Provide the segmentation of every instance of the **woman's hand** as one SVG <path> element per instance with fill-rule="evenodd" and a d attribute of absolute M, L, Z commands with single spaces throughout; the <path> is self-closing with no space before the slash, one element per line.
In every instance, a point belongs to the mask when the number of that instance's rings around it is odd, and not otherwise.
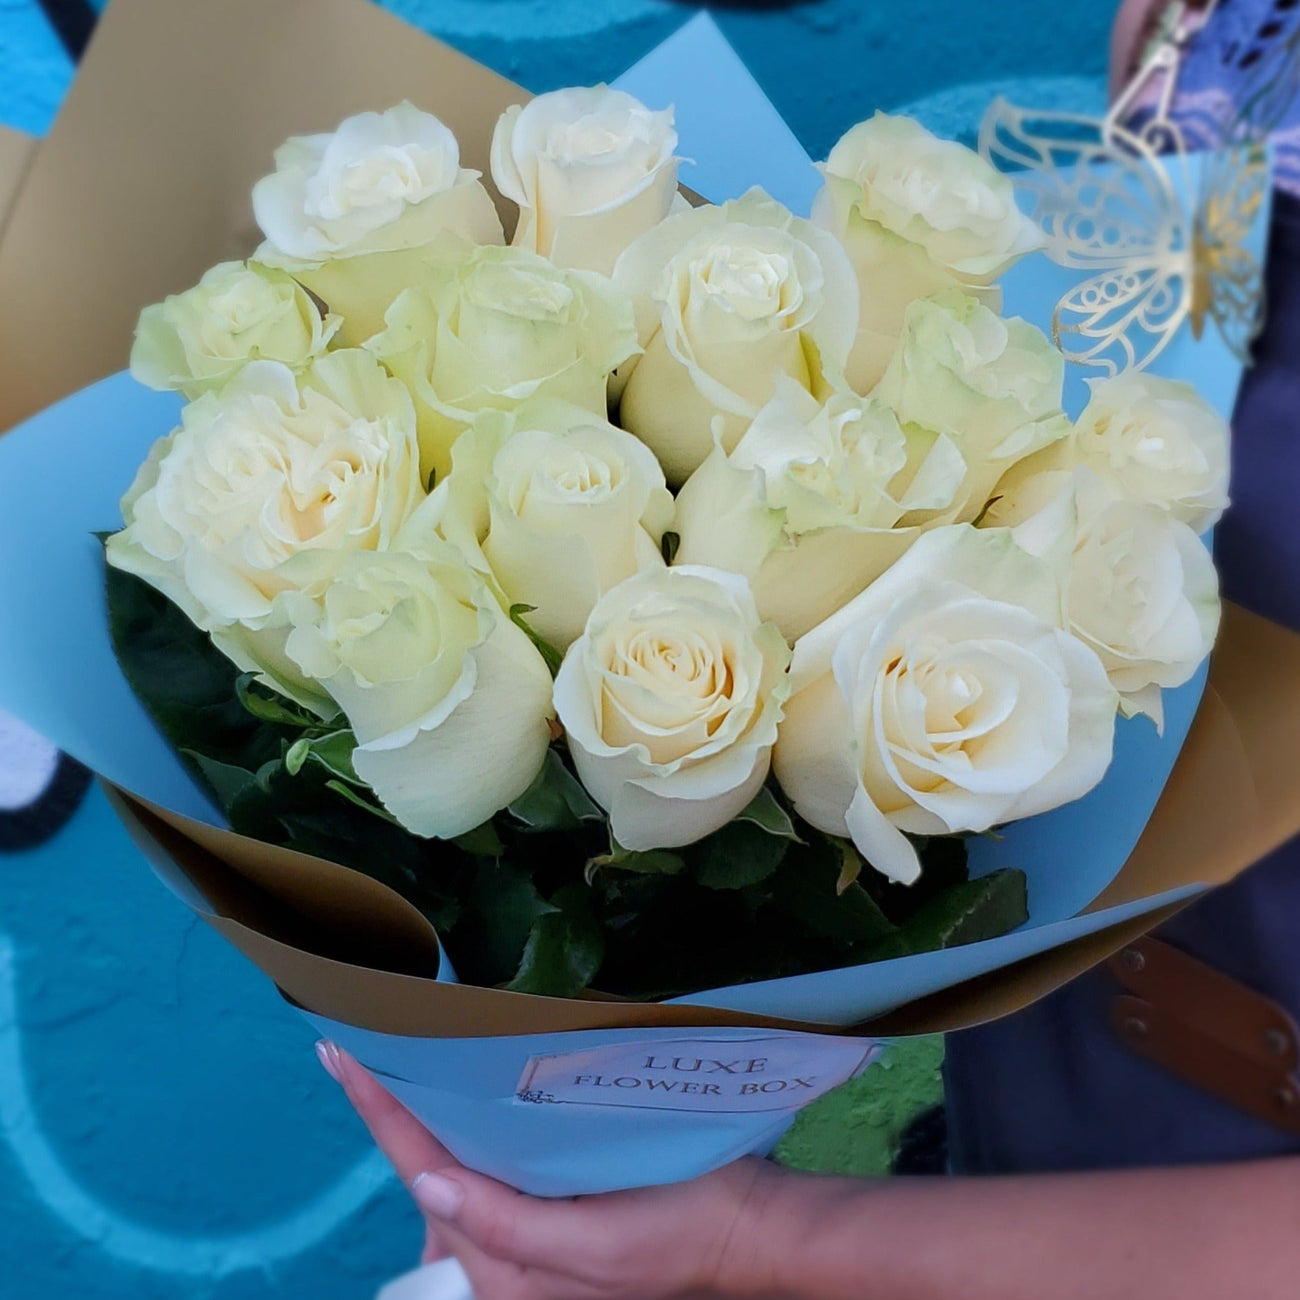
<path fill-rule="evenodd" d="M 479 1300 L 666 1300 L 671 1298 L 771 1294 L 776 1290 L 777 1238 L 790 1230 L 789 1215 L 764 1213 L 776 1188 L 794 1179 L 761 1160 L 747 1159 L 690 1183 L 565 1200 L 537 1200 L 463 1167 L 367 1070 L 331 1043 L 317 1047 L 323 1065 L 338 1082 L 426 1216 L 427 1236 L 424 1263 L 454 1254 L 464 1268 Z"/>

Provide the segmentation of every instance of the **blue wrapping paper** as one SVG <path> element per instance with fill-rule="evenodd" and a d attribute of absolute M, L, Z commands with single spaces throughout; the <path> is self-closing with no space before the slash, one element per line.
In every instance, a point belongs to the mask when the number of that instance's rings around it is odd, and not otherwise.
<path fill-rule="evenodd" d="M 744 1154 L 769 1150 L 811 1094 L 871 1061 L 870 1045 L 862 1042 L 855 1066 L 845 1039 L 740 1030 L 607 1030 L 508 1038 L 404 1039 L 307 1015 L 314 1028 L 378 1071 L 396 1094 L 465 1162 L 537 1195 L 572 1195 L 690 1178 Z M 181 404 L 176 395 L 148 392 L 123 372 L 74 395 L 0 439 L 0 703 L 123 790 L 213 826 L 222 820 L 150 723 L 116 666 L 107 633 L 97 532 L 120 526 L 119 500 L 154 441 L 174 427 Z M 1204 671 L 1183 687 L 1166 693 L 1163 735 L 1146 718 L 1119 721 L 1114 765 L 1102 783 L 1082 801 L 1006 828 L 999 839 L 972 840 L 972 869 L 977 873 L 1014 865 L 1029 876 L 1029 921 L 1010 935 L 942 952 L 699 993 L 679 1001 L 784 1019 L 845 1026 L 1196 893 L 1196 886 L 1086 915 L 1079 913 L 1111 883 L 1134 847 L 1171 772 L 1205 687 Z M 683 153 L 697 161 L 683 179 L 711 199 L 725 199 L 757 183 L 798 210 L 806 210 L 819 179 L 809 160 L 711 21 L 701 16 L 630 72 L 625 84 L 653 107 L 676 102 Z M 757 1090 L 718 1110 L 719 1093 L 690 1092 L 709 1107 L 694 1111 L 647 1105 L 645 1087 L 629 1082 L 618 1105 L 584 1099 L 634 1074 L 604 1074 L 579 1061 L 571 1073 L 599 1083 L 553 1104 L 519 1098 L 536 1060 L 597 1049 L 626 1064 L 625 1049 L 686 1042 L 670 1059 L 688 1063 L 748 1052 L 750 1061 L 798 1046 L 806 1065 L 785 1071 L 776 1110 Z M 1198 342 L 1186 328 L 1155 367 L 1160 373 L 1193 377 L 1201 391 L 1225 416 L 1231 411 L 1241 368 L 1212 328 Z M 1036 255 L 1019 264 L 1005 279 L 1006 310 L 1044 326 L 1072 275 Z M 1077 369 L 1067 385 L 1066 410 L 1077 415 L 1087 397 Z M 694 1081 L 702 1066 L 676 1077 L 682 1089 Z M 1266 222 L 1262 216 L 1253 237 L 1261 255 Z M 439 978 L 455 981 L 446 963 Z"/>

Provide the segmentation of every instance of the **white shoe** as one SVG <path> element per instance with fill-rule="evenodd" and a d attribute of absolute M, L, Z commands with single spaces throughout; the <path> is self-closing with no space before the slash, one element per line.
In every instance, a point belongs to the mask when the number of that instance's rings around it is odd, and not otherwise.
<path fill-rule="evenodd" d="M 445 1259 L 399 1277 L 385 1286 L 375 1300 L 475 1300 L 467 1278 L 458 1261 L 451 1259 Z"/>
<path fill-rule="evenodd" d="M 59 757 L 57 749 L 12 716 L 0 711 L 0 811 L 14 812 L 36 801 L 54 777 Z"/>

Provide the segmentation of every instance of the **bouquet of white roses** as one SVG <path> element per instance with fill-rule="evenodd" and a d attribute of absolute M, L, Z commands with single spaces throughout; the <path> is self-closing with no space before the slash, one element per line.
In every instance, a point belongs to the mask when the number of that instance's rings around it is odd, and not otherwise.
<path fill-rule="evenodd" d="M 605 86 L 560 90 L 502 115 L 492 143 L 491 175 L 517 223 L 507 245 L 491 197 L 441 120 L 406 103 L 285 144 L 251 198 L 265 241 L 248 263 L 224 263 L 141 317 L 131 364 L 137 379 L 187 396 L 179 428 L 157 443 L 122 503 L 126 527 L 106 541 L 115 647 L 131 684 L 241 833 L 342 861 L 393 885 L 432 920 L 461 978 L 537 993 L 668 994 L 905 954 L 1002 933 L 1025 919 L 1024 877 L 1012 868 L 967 881 L 960 839 L 1079 799 L 1107 772 L 1118 710 L 1161 718 L 1161 689 L 1188 682 L 1212 646 L 1219 616 L 1215 569 L 1200 538 L 1226 504 L 1227 426 L 1188 386 L 1136 375 L 1099 385 L 1077 425 L 1062 413 L 1063 358 L 1035 326 L 1000 317 L 996 277 L 1040 242 L 1007 181 L 972 152 L 883 113 L 852 129 L 831 153 L 810 221 L 756 190 L 731 203 L 690 207 L 678 193 L 673 116 Z"/>
<path fill-rule="evenodd" d="M 358 0 L 227 0 L 216 10 L 136 0 L 113 5 L 0 238 L 8 323 L 0 422 L 32 416 L 0 440 L 0 703 L 94 769 L 150 863 L 184 903 L 257 964 L 319 1031 L 353 1052 L 464 1162 L 533 1192 L 564 1195 L 681 1179 L 771 1146 L 800 1107 L 874 1059 L 876 1034 L 944 1030 L 1014 1010 L 1084 969 L 1300 829 L 1288 766 L 1300 709 L 1300 640 L 1229 605 L 1209 668 L 1219 609 L 1204 536 L 1225 505 L 1226 424 L 1240 368 L 1215 334 L 1183 331 L 1159 359 L 1165 379 L 1131 374 L 1084 389 L 1038 328 L 1064 288 L 1004 177 L 906 119 L 879 115 L 847 132 L 818 174 L 707 16 L 696 18 L 620 83 L 535 98 Z M 678 191 L 677 128 L 714 206 Z M 131 370 L 63 395 L 121 364 L 140 304 L 198 280 L 140 316 Z M 65 237 L 60 214 L 94 212 L 96 239 Z M 276 139 L 346 117 L 334 134 L 291 138 L 260 182 Z M 221 105 L 222 149 L 196 149 Z"/>

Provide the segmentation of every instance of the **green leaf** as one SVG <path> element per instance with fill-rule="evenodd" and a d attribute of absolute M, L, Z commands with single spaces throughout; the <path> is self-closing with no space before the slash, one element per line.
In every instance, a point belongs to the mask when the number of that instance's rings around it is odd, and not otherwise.
<path fill-rule="evenodd" d="M 507 811 L 530 832 L 550 832 L 580 829 L 586 822 L 604 821 L 605 815 L 589 796 L 576 777 L 569 771 L 556 751 L 551 749 L 535 782 L 526 792 L 509 805 Z"/>
<path fill-rule="evenodd" d="M 228 813 L 237 800 L 256 784 L 256 775 L 247 769 L 215 760 L 193 750 L 182 750 L 182 754 L 196 765 L 216 796 L 222 811 Z"/>
<path fill-rule="evenodd" d="M 591 883 L 597 871 L 603 868 L 614 868 L 642 874 L 655 875 L 675 875 L 685 870 L 686 862 L 680 855 L 664 850 L 634 851 L 624 848 L 611 838 L 611 848 L 609 853 L 589 859 L 585 867 L 584 876 L 587 883 Z"/>
<path fill-rule="evenodd" d="M 926 952 L 980 941 L 1007 933 L 1028 919 L 1026 876 L 1019 870 L 1005 869 L 953 886 L 925 905 L 902 928 L 902 935 L 912 952 Z"/>
<path fill-rule="evenodd" d="M 863 860 L 851 841 L 829 836 L 840 855 L 840 871 L 836 886 L 836 892 L 841 895 L 859 879 L 864 865 Z"/>
<path fill-rule="evenodd" d="M 335 777 L 350 784 L 367 788 L 355 772 L 352 756 L 357 745 L 356 738 L 351 730 L 344 729 L 309 739 L 309 758 Z"/>
<path fill-rule="evenodd" d="M 345 782 L 337 780 L 331 780 L 325 783 L 325 788 L 334 792 L 351 804 L 396 827 L 402 826 L 399 820 L 382 807 L 367 800 Z"/>
<path fill-rule="evenodd" d="M 774 873 L 789 849 L 790 840 L 768 831 L 759 821 L 737 819 L 693 846 L 691 856 L 696 865 L 696 879 L 706 888 L 716 890 L 733 890 L 746 888 L 766 879 Z"/>
<path fill-rule="evenodd" d="M 559 650 L 537 634 L 525 620 L 524 615 L 534 611 L 536 607 L 525 604 L 515 604 L 510 606 L 509 617 L 529 638 L 541 654 L 553 678 L 558 673 L 563 657 Z"/>
<path fill-rule="evenodd" d="M 311 752 L 311 741 L 306 738 L 300 738 L 287 749 L 283 761 L 285 769 L 292 775 L 297 775 L 305 764 Z"/>
<path fill-rule="evenodd" d="M 322 720 L 317 716 L 301 708 L 283 696 L 262 694 L 254 690 L 255 685 L 260 685 L 255 673 L 248 672 L 240 675 L 235 681 L 235 690 L 238 701 L 249 714 L 261 721 L 299 729 L 320 727 Z"/>
<path fill-rule="evenodd" d="M 895 927 L 868 892 L 857 882 L 839 890 L 842 861 L 836 846 L 825 837 L 816 846 L 792 852 L 774 882 L 774 900 L 777 906 L 812 935 L 852 946 L 875 943 L 895 931 Z"/>
<path fill-rule="evenodd" d="M 802 843 L 789 815 L 781 805 L 768 787 L 764 786 L 750 803 L 736 817 L 735 821 L 747 821 L 759 826 L 770 835 Z"/>
<path fill-rule="evenodd" d="M 505 847 L 493 823 L 490 819 L 471 830 L 453 838 L 452 842 L 460 849 L 477 857 L 496 859 L 501 857 L 505 851 Z"/>
<path fill-rule="evenodd" d="M 536 919 L 528 938 L 516 976 L 506 987 L 513 991 L 558 997 L 573 997 L 591 984 L 604 959 L 604 938 L 602 930 L 592 912 L 589 891 L 577 883 L 562 887 L 551 899 L 554 910 Z"/>
<path fill-rule="evenodd" d="M 271 795 L 273 782 L 282 772 L 286 771 L 283 760 L 274 759 L 268 761 L 260 766 L 255 775 L 256 784 L 261 791 Z"/>
<path fill-rule="evenodd" d="M 517 974 L 525 947 L 539 919 L 557 910 L 540 893 L 532 879 L 512 864 L 490 858 L 481 858 L 473 880 L 472 905 L 484 927 L 475 955 L 477 966 L 483 973 L 483 978 L 493 983 L 502 983 Z"/>
<path fill-rule="evenodd" d="M 131 689 L 165 737 L 177 749 L 200 780 L 206 779 L 189 751 L 201 753 L 220 762 L 254 771 L 264 762 L 280 756 L 284 732 L 252 717 L 239 703 L 235 685 L 240 672 L 178 608 L 140 578 L 105 565 L 105 581 L 110 635 L 117 660 Z"/>

